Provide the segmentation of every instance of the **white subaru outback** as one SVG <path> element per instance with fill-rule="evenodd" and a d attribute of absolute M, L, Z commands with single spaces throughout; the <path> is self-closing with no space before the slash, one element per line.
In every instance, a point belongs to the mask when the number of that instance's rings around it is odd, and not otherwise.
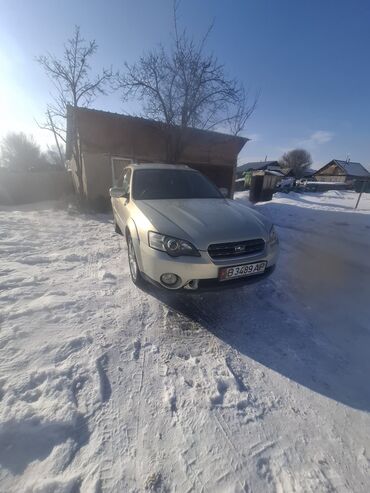
<path fill-rule="evenodd" d="M 225 198 L 217 188 L 203 174 L 186 166 L 159 164 L 133 164 L 125 169 L 122 187 L 115 187 L 110 189 L 116 231 L 125 235 L 128 247 L 128 258 L 132 281 L 137 285 L 142 285 L 146 280 L 168 290 L 197 290 L 202 288 L 221 287 L 262 279 L 273 271 L 278 255 L 278 237 L 270 221 L 252 208 L 237 201 Z"/>

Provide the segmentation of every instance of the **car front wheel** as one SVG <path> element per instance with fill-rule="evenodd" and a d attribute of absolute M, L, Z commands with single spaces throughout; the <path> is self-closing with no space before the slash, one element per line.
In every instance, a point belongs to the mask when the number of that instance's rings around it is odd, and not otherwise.
<path fill-rule="evenodd" d="M 129 265 L 131 278 L 134 284 L 138 286 L 139 287 L 143 286 L 144 282 L 139 269 L 136 256 L 132 239 L 130 234 L 129 233 L 127 237 L 128 257 Z"/>
<path fill-rule="evenodd" d="M 121 235 L 122 235 L 121 229 L 120 228 L 116 220 L 115 215 L 114 218 L 114 228 L 115 232 Z"/>

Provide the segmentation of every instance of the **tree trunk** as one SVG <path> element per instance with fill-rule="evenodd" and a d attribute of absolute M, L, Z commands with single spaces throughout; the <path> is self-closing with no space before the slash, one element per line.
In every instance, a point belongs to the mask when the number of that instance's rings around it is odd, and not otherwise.
<path fill-rule="evenodd" d="M 51 116 L 50 112 L 48 109 L 47 113 L 49 121 L 55 141 L 58 151 L 61 163 L 63 163 L 63 164 L 65 168 L 65 160 L 62 154 L 58 138 L 56 132 L 55 128 L 54 123 Z"/>
<path fill-rule="evenodd" d="M 80 148 L 78 140 L 78 136 L 76 122 L 76 110 L 77 104 L 75 104 L 73 112 L 73 119 L 72 123 L 73 127 L 73 155 L 75 160 L 76 168 L 76 172 L 78 180 L 78 194 L 81 200 L 83 200 L 84 194 L 83 185 L 82 162 Z"/>

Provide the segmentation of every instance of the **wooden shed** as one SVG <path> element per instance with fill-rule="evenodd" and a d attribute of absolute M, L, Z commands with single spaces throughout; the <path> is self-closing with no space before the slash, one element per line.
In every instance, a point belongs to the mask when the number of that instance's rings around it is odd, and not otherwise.
<path fill-rule="evenodd" d="M 81 163 L 83 187 L 83 193 L 88 200 L 92 201 L 109 198 L 109 188 L 117 183 L 124 167 L 131 163 L 164 163 L 173 162 L 169 157 L 169 146 L 178 139 L 180 132 L 178 127 L 167 128 L 163 123 L 136 117 L 83 108 L 75 108 L 69 107 L 67 117 L 67 144 L 66 153 L 76 189 L 78 185 L 77 169 L 73 149 L 76 141 Z M 181 131 L 182 144 L 181 151 L 176 160 L 176 164 L 185 164 L 204 173 L 219 187 L 227 188 L 230 198 L 233 193 L 236 166 L 238 154 L 248 140 L 246 138 L 215 132 L 189 128 Z"/>

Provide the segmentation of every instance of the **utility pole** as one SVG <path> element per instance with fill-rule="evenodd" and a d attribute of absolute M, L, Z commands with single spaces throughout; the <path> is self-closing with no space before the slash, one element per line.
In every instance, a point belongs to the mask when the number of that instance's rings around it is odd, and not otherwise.
<path fill-rule="evenodd" d="M 360 191 L 355 207 L 356 210 L 358 206 L 363 192 L 365 191 L 366 185 L 368 182 L 368 181 L 364 179 L 362 183 L 361 191 Z"/>

